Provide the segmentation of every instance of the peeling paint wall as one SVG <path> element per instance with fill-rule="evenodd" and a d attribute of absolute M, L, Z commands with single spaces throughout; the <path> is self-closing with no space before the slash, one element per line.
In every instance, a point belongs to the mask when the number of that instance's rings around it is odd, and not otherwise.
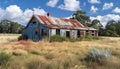
<path fill-rule="evenodd" d="M 82 30 L 80 30 L 80 37 L 86 36 L 85 35 L 86 31 Z"/>
<path fill-rule="evenodd" d="M 60 29 L 60 35 L 61 37 L 65 37 L 66 35 L 66 30 L 64 29 Z"/>
<path fill-rule="evenodd" d="M 56 35 L 56 29 L 51 29 L 51 36 Z"/>
<path fill-rule="evenodd" d="M 76 40 L 77 36 L 77 30 L 72 30 L 64 29 L 60 29 L 60 36 L 63 37 L 67 37 L 66 34 L 67 30 L 70 34 L 70 38 L 75 38 Z M 51 36 L 56 35 L 56 29 L 51 29 L 51 30 L 50 33 L 51 31 Z"/>
<path fill-rule="evenodd" d="M 43 25 L 44 24 L 40 24 L 40 29 L 39 27 L 40 31 L 40 39 L 44 39 L 42 38 L 47 37 L 49 38 L 49 28 L 48 27 Z"/>
<path fill-rule="evenodd" d="M 30 23 L 29 22 L 27 28 L 25 28 L 22 32 L 22 34 L 28 37 L 28 39 L 37 40 L 39 40 L 39 33 L 38 28 L 39 24 L 38 26 L 38 20 L 35 18 L 33 18 Z M 36 36 L 36 31 L 38 31 L 38 34 Z M 35 22 L 35 23 L 34 24 L 34 22 Z"/>
<path fill-rule="evenodd" d="M 71 36 L 71 38 L 75 38 L 76 40 L 77 36 L 77 30 L 71 30 L 70 34 Z"/>
<path fill-rule="evenodd" d="M 32 39 L 32 40 L 39 40 L 45 37 L 49 38 L 49 28 L 47 26 L 45 26 L 42 23 L 39 23 L 39 21 L 36 18 L 33 18 L 28 24 L 27 28 L 22 31 L 22 34 L 25 35 L 28 37 L 28 39 Z M 45 33 L 43 34 L 43 32 L 42 31 L 44 31 Z M 36 22 L 36 23 L 33 23 L 33 22 Z M 45 34 L 45 35 L 44 35 Z"/>

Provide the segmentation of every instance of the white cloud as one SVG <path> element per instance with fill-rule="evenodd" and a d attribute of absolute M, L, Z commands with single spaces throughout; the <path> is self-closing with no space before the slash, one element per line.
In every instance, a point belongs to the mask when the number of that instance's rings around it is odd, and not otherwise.
<path fill-rule="evenodd" d="M 34 13 L 35 14 L 46 15 L 46 13 L 44 9 L 36 8 L 30 9 L 26 9 L 24 12 L 19 6 L 15 5 L 11 5 L 7 7 L 5 8 L 7 9 L 4 9 L 0 8 L 0 20 L 2 20 L 6 19 L 10 20 L 21 23 L 27 23 L 33 14 Z"/>
<path fill-rule="evenodd" d="M 47 2 L 47 6 L 54 7 L 55 7 L 59 0 L 49 0 L 49 2 Z"/>
<path fill-rule="evenodd" d="M 115 13 L 120 13 L 120 8 L 116 7 L 113 11 Z"/>
<path fill-rule="evenodd" d="M 5 13 L 6 11 L 6 15 L 11 16 L 13 16 L 9 18 L 13 19 L 17 18 L 21 16 L 22 16 L 23 11 L 20 9 L 21 8 L 16 5 L 10 5 L 10 6 L 6 8 Z"/>
<path fill-rule="evenodd" d="M 92 5 L 90 10 L 94 13 L 96 13 L 98 10 L 98 8 Z"/>
<path fill-rule="evenodd" d="M 34 14 L 36 14 L 45 15 L 46 13 L 44 9 L 38 8 L 33 8 Z"/>
<path fill-rule="evenodd" d="M 4 11 L 1 7 L 0 9 L 0 14 L 1 16 L 0 17 L 2 17 L 4 13 Z"/>
<path fill-rule="evenodd" d="M 63 18 L 68 19 L 72 18 L 72 14 L 71 16 L 65 17 Z"/>
<path fill-rule="evenodd" d="M 32 16 L 34 11 L 30 9 L 26 9 L 23 13 L 24 16 L 21 17 L 21 20 L 24 20 L 24 22 L 28 22 L 28 21 L 31 17 Z"/>
<path fill-rule="evenodd" d="M 112 2 L 110 3 L 104 3 L 103 8 L 103 10 L 106 10 L 112 8 L 114 5 Z"/>
<path fill-rule="evenodd" d="M 96 17 L 90 17 L 91 20 L 97 19 L 100 20 L 100 21 L 104 27 L 106 25 L 108 21 L 112 20 L 119 21 L 120 19 L 120 15 L 112 14 L 106 14 L 108 15 L 100 16 L 100 15 Z"/>
<path fill-rule="evenodd" d="M 77 0 L 64 0 L 64 4 L 61 4 L 58 8 L 71 11 L 75 11 L 79 9 L 80 9 L 80 2 Z"/>
<path fill-rule="evenodd" d="M 89 3 L 94 4 L 98 3 L 99 5 L 100 1 L 101 0 L 88 0 Z"/>

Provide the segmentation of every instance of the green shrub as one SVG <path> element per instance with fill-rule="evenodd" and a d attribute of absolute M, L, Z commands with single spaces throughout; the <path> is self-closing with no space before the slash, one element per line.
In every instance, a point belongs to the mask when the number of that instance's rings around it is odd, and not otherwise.
<path fill-rule="evenodd" d="M 64 37 L 59 36 L 61 35 L 55 35 L 50 37 L 50 42 L 55 42 L 53 41 L 62 42 L 66 40 L 66 38 Z"/>
<path fill-rule="evenodd" d="M 100 38 L 98 36 L 86 35 L 84 39 L 87 40 L 96 40 Z"/>
<path fill-rule="evenodd" d="M 101 39 L 101 38 L 97 36 L 93 36 L 91 37 L 95 40 Z"/>
<path fill-rule="evenodd" d="M 93 38 L 93 36 L 91 35 L 87 35 L 86 34 L 85 39 L 90 40 L 94 39 Z"/>
<path fill-rule="evenodd" d="M 90 50 L 86 56 L 85 59 L 87 61 L 93 62 L 102 63 L 102 61 L 107 60 L 111 58 L 111 51 L 107 49 L 101 49 L 94 48 L 90 49 Z"/>
<path fill-rule="evenodd" d="M 119 36 L 115 31 L 107 30 L 106 32 L 106 36 L 116 37 L 120 37 Z"/>
<path fill-rule="evenodd" d="M 28 37 L 26 35 L 22 35 L 18 37 L 18 41 L 23 40 L 28 40 Z"/>
<path fill-rule="evenodd" d="M 7 68 L 8 67 L 11 56 L 12 55 L 9 55 L 4 53 L 0 53 L 0 66 L 4 68 Z"/>
<path fill-rule="evenodd" d="M 78 40 L 76 39 L 72 38 L 74 39 L 70 38 L 69 40 L 70 42 L 74 42 Z"/>
<path fill-rule="evenodd" d="M 96 40 L 101 39 L 99 37 L 90 35 L 89 34 L 85 36 L 82 36 L 76 39 L 72 38 L 62 37 L 58 35 L 51 36 L 50 38 L 50 42 L 54 42 L 55 41 L 59 42 L 68 41 L 72 42 L 85 40 Z"/>
<path fill-rule="evenodd" d="M 76 39 L 76 41 L 84 41 L 85 40 L 86 41 L 97 40 L 101 38 L 97 36 L 87 35 L 86 36 L 82 36 Z"/>

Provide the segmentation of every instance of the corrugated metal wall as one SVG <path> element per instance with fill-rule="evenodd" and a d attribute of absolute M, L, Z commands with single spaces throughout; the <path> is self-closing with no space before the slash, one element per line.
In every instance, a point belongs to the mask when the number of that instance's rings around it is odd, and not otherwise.
<path fill-rule="evenodd" d="M 77 36 L 77 30 L 71 30 L 71 38 L 75 38 L 76 40 Z"/>
<path fill-rule="evenodd" d="M 29 40 L 30 39 L 35 40 L 39 40 L 40 37 L 38 36 L 40 35 L 38 29 L 38 21 L 35 19 L 34 19 L 29 23 L 28 24 L 27 28 L 22 31 L 22 34 L 27 36 Z M 37 23 L 32 23 L 35 22 Z M 38 32 L 37 34 L 35 33 Z"/>
<path fill-rule="evenodd" d="M 66 35 L 66 30 L 64 29 L 60 29 L 60 35 L 61 37 L 65 37 Z"/>
<path fill-rule="evenodd" d="M 77 36 L 77 30 L 70 30 L 64 29 L 60 29 L 60 36 L 62 37 L 66 37 L 66 31 L 70 32 L 70 38 L 75 38 L 76 40 Z M 56 29 L 51 29 L 51 36 L 56 35 Z"/>
<path fill-rule="evenodd" d="M 51 36 L 56 35 L 56 29 L 51 29 Z"/>
<path fill-rule="evenodd" d="M 39 23 L 39 21 L 36 18 L 33 18 L 30 23 L 29 22 L 27 28 L 25 29 L 22 32 L 23 35 L 26 35 L 28 38 L 36 41 L 39 40 L 45 37 L 49 37 L 49 28 L 41 23 Z M 43 33 L 42 31 L 44 31 L 44 34 Z M 33 23 L 33 22 L 36 22 L 36 23 Z M 37 32 L 37 33 L 36 33 Z M 45 35 L 44 35 L 45 34 Z"/>

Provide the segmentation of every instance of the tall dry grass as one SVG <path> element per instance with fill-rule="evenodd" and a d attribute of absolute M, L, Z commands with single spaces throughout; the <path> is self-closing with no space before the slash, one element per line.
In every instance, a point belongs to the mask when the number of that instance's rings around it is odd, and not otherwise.
<path fill-rule="evenodd" d="M 50 42 L 52 43 L 41 41 L 37 42 L 27 41 L 12 41 L 0 42 L 0 52 L 4 52 L 5 53 L 10 54 L 12 55 L 12 59 L 11 64 L 9 68 L 10 69 L 111 69 L 109 68 L 113 69 L 118 68 L 120 67 L 119 63 L 120 65 L 120 38 L 119 38 L 106 37 L 99 40 L 86 41 L 72 42 Z M 91 48 L 96 48 L 100 49 L 101 48 L 110 49 L 112 52 L 112 57 L 110 61 L 107 61 L 105 65 L 102 65 L 102 66 L 95 63 L 88 63 L 83 60 L 83 59 Z M 15 36 L 18 37 L 18 35 Z M 7 37 L 10 38 L 10 36 Z M 5 40 L 7 38 L 6 36 Z M 4 39 L 3 36 L 2 38 Z"/>
<path fill-rule="evenodd" d="M 0 34 L 0 43 L 6 42 L 10 42 L 18 40 L 17 39 L 21 34 Z"/>

